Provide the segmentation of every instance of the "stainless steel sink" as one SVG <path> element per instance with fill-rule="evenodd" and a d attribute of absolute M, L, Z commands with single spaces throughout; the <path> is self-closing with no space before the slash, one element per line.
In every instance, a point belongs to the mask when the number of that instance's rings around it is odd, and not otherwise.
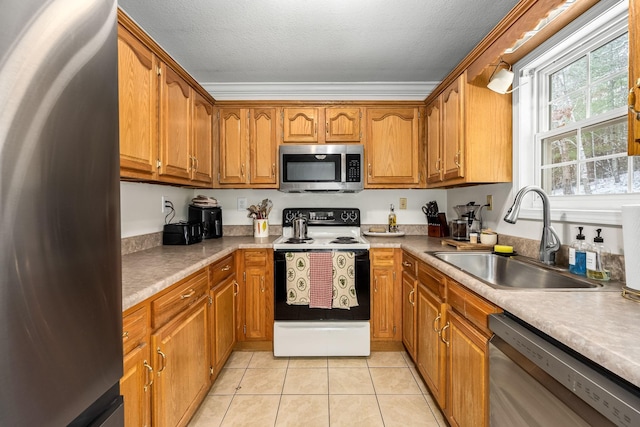
<path fill-rule="evenodd" d="M 620 286 L 609 282 L 598 282 L 580 278 L 539 265 L 534 265 L 535 260 L 525 262 L 512 257 L 501 256 L 485 252 L 427 252 L 497 289 L 521 290 L 525 289 L 544 290 L 582 290 L 603 291 L 608 290 L 613 291 L 620 290 Z"/>

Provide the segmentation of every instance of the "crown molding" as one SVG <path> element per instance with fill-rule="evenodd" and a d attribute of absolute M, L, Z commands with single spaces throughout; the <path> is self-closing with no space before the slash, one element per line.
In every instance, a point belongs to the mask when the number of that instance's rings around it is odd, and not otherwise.
<path fill-rule="evenodd" d="M 423 101 L 440 82 L 289 82 L 285 83 L 279 82 L 248 82 L 246 83 L 201 83 L 202 87 L 217 100 L 312 100 L 316 101 L 325 100 L 348 100 L 361 101 L 366 100 Z"/>

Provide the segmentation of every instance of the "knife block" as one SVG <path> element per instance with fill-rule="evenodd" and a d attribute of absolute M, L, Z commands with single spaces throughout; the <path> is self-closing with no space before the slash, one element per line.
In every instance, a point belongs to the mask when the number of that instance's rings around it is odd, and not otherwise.
<path fill-rule="evenodd" d="M 427 216 L 428 226 L 428 237 L 449 237 L 449 230 L 446 219 L 446 213 L 438 213 L 437 216 Z"/>

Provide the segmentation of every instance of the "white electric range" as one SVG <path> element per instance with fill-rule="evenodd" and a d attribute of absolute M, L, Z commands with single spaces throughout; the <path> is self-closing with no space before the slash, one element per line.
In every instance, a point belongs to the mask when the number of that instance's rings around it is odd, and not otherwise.
<path fill-rule="evenodd" d="M 274 327 L 274 356 L 365 356 L 370 354 L 370 281 L 369 242 L 360 235 L 360 210 L 355 208 L 292 208 L 283 210 L 283 235 L 274 241 L 274 288 L 275 292 Z M 290 305 L 287 301 L 287 269 L 286 258 L 287 254 L 302 252 L 352 252 L 354 256 L 355 286 L 358 305 L 347 310 L 338 308 L 327 309 L 311 308 L 307 305 Z M 293 239 L 293 220 L 301 216 L 307 218 L 307 235 L 305 239 Z"/>

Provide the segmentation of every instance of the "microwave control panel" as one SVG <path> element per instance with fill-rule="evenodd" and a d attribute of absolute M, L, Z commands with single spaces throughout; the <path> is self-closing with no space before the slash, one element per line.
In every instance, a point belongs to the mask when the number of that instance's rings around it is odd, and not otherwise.
<path fill-rule="evenodd" d="M 347 161 L 346 170 L 346 182 L 361 182 L 361 154 L 346 154 L 346 163 Z"/>

